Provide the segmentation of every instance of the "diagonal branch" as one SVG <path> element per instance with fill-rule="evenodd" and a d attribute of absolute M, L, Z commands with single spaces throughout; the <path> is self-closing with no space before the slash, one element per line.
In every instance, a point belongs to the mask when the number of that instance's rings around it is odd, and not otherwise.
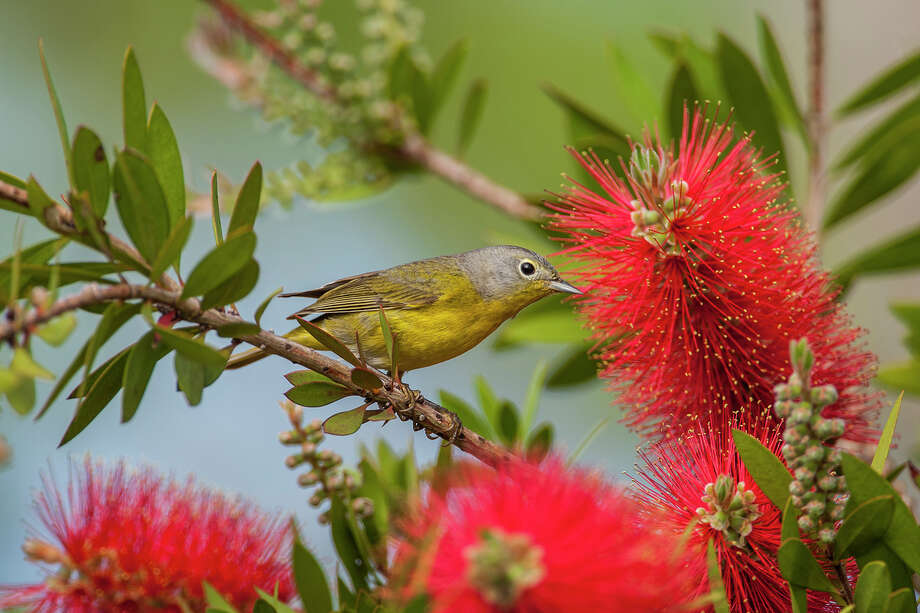
<path fill-rule="evenodd" d="M 368 390 L 358 387 L 351 379 L 352 367 L 264 329 L 255 334 L 240 336 L 242 341 L 319 373 L 366 399 L 393 407 L 395 413 L 403 419 L 410 419 L 415 426 L 452 443 L 460 449 L 491 465 L 497 465 L 515 459 L 513 454 L 463 426 L 457 417 L 439 405 L 410 390 L 382 373 L 378 374 L 384 385 L 379 389 Z M 214 309 L 202 310 L 197 299 L 180 299 L 180 291 L 145 285 L 121 284 L 103 287 L 90 283 L 78 292 L 55 302 L 47 308 L 33 310 L 17 320 L 0 324 L 0 342 L 12 338 L 66 312 L 105 302 L 141 299 L 178 312 L 183 319 L 214 329 L 246 321 L 240 317 Z"/>
<path fill-rule="evenodd" d="M 809 24 L 809 98 L 808 127 L 811 144 L 809 164 L 808 200 L 805 211 L 806 219 L 813 230 L 819 230 L 827 193 L 827 178 L 824 166 L 824 155 L 827 128 L 824 110 L 824 0 L 808 0 L 807 4 Z"/>
<path fill-rule="evenodd" d="M 531 204 L 518 193 L 500 184 L 428 142 L 418 131 L 408 125 L 404 117 L 398 114 L 393 120 L 393 128 L 405 138 L 395 151 L 398 156 L 421 166 L 450 184 L 516 218 L 531 220 L 541 219 L 544 215 L 539 208 Z M 310 92 L 329 103 L 342 104 L 334 86 L 323 81 L 318 73 L 302 63 L 296 55 L 285 49 L 281 43 L 258 27 L 246 14 L 230 0 L 201 0 L 214 8 L 227 25 L 238 32 L 252 45 L 284 72 Z M 229 65 L 227 60 L 215 63 L 211 57 L 205 68 L 224 83 L 235 82 L 245 71 Z M 389 146 L 381 144 L 380 149 L 387 150 Z"/>

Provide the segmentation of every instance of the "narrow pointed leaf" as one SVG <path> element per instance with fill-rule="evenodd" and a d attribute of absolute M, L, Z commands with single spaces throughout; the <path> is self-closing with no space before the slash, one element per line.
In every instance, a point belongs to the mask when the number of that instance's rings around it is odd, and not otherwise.
<path fill-rule="evenodd" d="M 171 228 L 185 218 L 186 212 L 186 187 L 184 181 L 184 174 L 181 157 L 175 135 L 165 114 L 157 103 L 153 104 L 146 127 L 147 140 L 146 149 L 165 196 L 169 213 L 169 222 Z"/>
<path fill-rule="evenodd" d="M 238 613 L 237 609 L 220 594 L 211 584 L 203 580 L 202 585 L 208 606 L 223 611 L 230 613 Z"/>
<path fill-rule="evenodd" d="M 582 439 L 568 457 L 566 461 L 566 466 L 572 466 L 582 454 L 605 428 L 609 423 L 611 417 L 605 417 L 597 422 L 592 428 Z"/>
<path fill-rule="evenodd" d="M 914 601 L 914 593 L 912 588 L 904 587 L 892 592 L 888 597 L 887 607 L 884 613 L 912 613 L 917 610 Z"/>
<path fill-rule="evenodd" d="M 488 89 L 488 85 L 486 79 L 477 79 L 470 86 L 464 99 L 458 129 L 456 150 L 458 155 L 462 157 L 468 148 L 479 125 L 485 106 Z"/>
<path fill-rule="evenodd" d="M 116 162 L 114 176 L 115 199 L 120 218 L 132 242 L 148 263 L 154 261 L 161 249 L 169 233 L 169 214 L 165 197 L 154 170 L 148 161 L 135 151 L 128 150 L 116 154 Z"/>
<path fill-rule="evenodd" d="M 362 366 L 361 362 L 351 351 L 347 346 L 327 332 L 315 324 L 301 317 L 296 318 L 301 327 L 318 341 L 322 345 L 342 358 L 354 366 Z"/>
<path fill-rule="evenodd" d="M 297 386 L 304 385 L 308 383 L 318 382 L 333 383 L 328 377 L 314 371 L 307 369 L 286 373 L 284 376 L 292 386 Z"/>
<path fill-rule="evenodd" d="M 192 360 L 213 368 L 223 368 L 226 364 L 226 355 L 208 345 L 203 341 L 184 332 L 160 326 L 155 326 L 155 330 L 163 342 L 176 351 Z"/>
<path fill-rule="evenodd" d="M 315 382 L 311 382 L 303 385 L 296 386 L 285 392 L 285 396 L 290 400 L 296 404 L 307 407 L 318 407 L 327 405 L 347 396 L 354 395 L 351 391 L 346 388 L 334 383 Z"/>
<path fill-rule="evenodd" d="M 628 109 L 634 120 L 634 125 L 640 126 L 646 123 L 654 123 L 660 108 L 660 99 L 652 91 L 642 72 L 637 69 L 622 47 L 612 40 L 608 40 L 606 45 L 607 57 L 612 68 L 613 81 L 615 89 L 619 97 L 624 100 Z"/>
<path fill-rule="evenodd" d="M 838 110 L 839 116 L 845 116 L 885 99 L 913 82 L 920 80 L 920 50 L 885 71 L 870 83 L 847 100 Z"/>
<path fill-rule="evenodd" d="M 890 239 L 879 245 L 864 251 L 842 265 L 836 272 L 838 282 L 845 287 L 849 285 L 855 276 L 881 274 L 910 269 L 920 266 L 920 226 L 914 229 Z"/>
<path fill-rule="evenodd" d="M 217 287 L 238 273 L 251 260 L 256 244 L 256 237 L 254 233 L 248 232 L 215 247 L 197 264 L 188 277 L 182 293 L 182 298 L 187 298 L 203 294 Z"/>
<path fill-rule="evenodd" d="M 801 540 L 793 538 L 784 540 L 777 554 L 777 559 L 783 577 L 792 583 L 811 589 L 834 594 L 836 590 L 809 549 Z"/>
<path fill-rule="evenodd" d="M 596 380 L 598 369 L 597 362 L 590 357 L 589 353 L 592 347 L 591 343 L 579 343 L 572 346 L 552 363 L 550 372 L 545 385 L 551 389 L 570 386 Z"/>
<path fill-rule="evenodd" d="M 45 209 L 50 207 L 55 206 L 55 202 L 51 199 L 38 183 L 33 176 L 30 175 L 26 187 L 28 198 L 29 208 L 32 214 L 44 223 L 44 213 Z"/>
<path fill-rule="evenodd" d="M 835 170 L 841 170 L 861 159 L 876 159 L 881 155 L 885 155 L 883 150 L 885 143 L 890 142 L 903 127 L 920 117 L 920 94 L 901 106 L 879 122 L 868 132 L 851 145 L 847 149 L 834 164 Z"/>
<path fill-rule="evenodd" d="M 753 140 L 756 145 L 763 148 L 765 157 L 779 153 L 775 169 L 779 171 L 786 169 L 786 161 L 783 144 L 775 114 L 765 85 L 757 69 L 744 51 L 723 33 L 718 36 L 717 59 L 723 84 L 735 109 L 736 117 L 746 130 L 755 132 Z"/>
<path fill-rule="evenodd" d="M 848 512 L 839 528 L 836 540 L 835 549 L 838 558 L 851 555 L 856 556 L 860 555 L 877 541 L 881 541 L 889 527 L 894 508 L 894 496 L 884 495 L 871 498 L 860 504 Z"/>
<path fill-rule="evenodd" d="M 498 438 L 496 433 L 489 422 L 483 419 L 473 407 L 461 398 L 451 393 L 444 390 L 439 390 L 439 396 L 440 404 L 450 411 L 456 413 L 465 427 L 487 438 L 492 439 Z"/>
<path fill-rule="evenodd" d="M 356 592 L 367 589 L 367 568 L 362 559 L 357 543 L 348 522 L 347 511 L 339 498 L 334 496 L 329 513 L 331 529 L 334 544 L 339 557 L 348 573 Z"/>
<path fill-rule="evenodd" d="M 219 336 L 223 338 L 239 338 L 245 336 L 257 334 L 261 331 L 260 327 L 253 323 L 247 322 L 240 322 L 223 325 L 216 330 Z"/>
<path fill-rule="evenodd" d="M 432 71 L 430 80 L 432 116 L 440 109 L 450 93 L 458 77 L 469 50 L 469 41 L 461 38 L 449 47 L 437 62 Z"/>
<path fill-rule="evenodd" d="M 69 142 L 69 133 L 66 124 L 61 104 L 50 74 L 47 64 L 44 51 L 43 41 L 39 38 L 39 54 L 44 78 L 48 92 L 64 155 L 68 178 L 71 185 L 75 185 L 72 154 Z"/>
<path fill-rule="evenodd" d="M 174 357 L 174 368 L 177 380 L 178 389 L 185 395 L 187 401 L 190 406 L 198 406 L 202 400 L 203 390 L 205 386 L 206 370 L 204 364 L 190 358 L 186 355 L 177 351 Z"/>
<path fill-rule="evenodd" d="M 214 171 L 211 177 L 211 192 L 212 214 L 212 225 L 215 238 L 215 243 L 218 245 L 222 244 L 224 240 L 221 224 L 221 214 L 219 202 L 218 177 L 218 173 Z"/>
<path fill-rule="evenodd" d="M 769 23 L 763 15 L 758 15 L 758 25 L 760 42 L 768 74 L 774 87 L 775 98 L 786 111 L 794 129 L 799 134 L 806 146 L 811 146 L 803 114 L 795 96 L 780 50 Z"/>
<path fill-rule="evenodd" d="M 541 87 L 545 93 L 565 111 L 569 119 L 570 135 L 575 139 L 597 135 L 602 135 L 614 139 L 628 153 L 628 142 L 622 130 L 603 117 L 560 89 L 550 84 L 545 84 Z"/>
<path fill-rule="evenodd" d="M 255 219 L 258 213 L 262 189 L 263 176 L 262 165 L 256 161 L 251 168 L 239 192 L 231 217 L 226 236 L 227 240 L 251 231 L 254 226 Z"/>
<path fill-rule="evenodd" d="M 79 126 L 74 137 L 72 152 L 74 168 L 74 185 L 77 191 L 85 191 L 88 196 L 94 215 L 101 220 L 104 216 L 108 206 L 111 187 L 111 173 L 105 151 L 100 139 L 93 131 L 83 126 Z"/>
<path fill-rule="evenodd" d="M 534 422 L 541 394 L 546 378 L 548 367 L 548 363 L 544 360 L 540 360 L 537 365 L 532 376 L 529 384 L 520 422 L 520 430 L 518 434 L 518 439 L 523 440 L 527 437 Z"/>
<path fill-rule="evenodd" d="M 84 396 L 79 403 L 75 414 L 58 446 L 62 446 L 74 438 L 88 426 L 110 402 L 121 388 L 123 380 L 123 374 L 130 348 L 126 348 L 117 354 L 101 367 L 99 374 L 87 389 Z"/>
<path fill-rule="evenodd" d="M 324 573 L 322 568 L 314 556 L 299 542 L 294 544 L 292 559 L 293 571 L 295 582 L 305 613 L 329 613 L 333 610 L 331 593 Z"/>
<path fill-rule="evenodd" d="M 876 381 L 881 384 L 897 391 L 905 391 L 911 394 L 920 395 L 920 360 L 915 359 L 909 361 L 893 364 L 887 364 L 881 367 L 877 376 Z"/>
<path fill-rule="evenodd" d="M 887 606 L 888 597 L 891 591 L 891 576 L 885 563 L 881 561 L 873 561 L 861 568 L 854 595 L 855 613 L 884 613 Z"/>
<path fill-rule="evenodd" d="M 668 125 L 670 137 L 675 138 L 680 137 L 685 109 L 691 111 L 699 97 L 690 71 L 685 64 L 679 64 L 676 68 L 670 83 L 668 97 Z"/>
<path fill-rule="evenodd" d="M 728 603 L 722 578 L 720 564 L 711 538 L 707 544 L 707 574 L 714 613 L 730 613 L 730 609 Z"/>
<path fill-rule="evenodd" d="M 889 415 L 878 443 L 871 465 L 873 469 L 880 474 L 883 474 L 885 465 L 890 447 L 893 439 L 903 397 L 903 390 L 898 397 Z"/>
<path fill-rule="evenodd" d="M 368 405 L 363 405 L 353 409 L 335 414 L 326 419 L 323 423 L 323 430 L 326 434 L 343 436 L 352 434 L 358 430 L 364 421 L 364 414 Z"/>
<path fill-rule="evenodd" d="M 254 316 L 255 321 L 258 326 L 261 326 L 261 318 L 268 306 L 271 301 L 279 294 L 283 291 L 283 287 L 279 287 L 267 297 L 260 304 L 256 310 Z"/>
<path fill-rule="evenodd" d="M 10 365 L 10 369 L 17 374 L 25 377 L 52 380 L 55 378 L 53 373 L 36 362 L 26 348 L 22 347 L 17 347 L 14 351 Z"/>
<path fill-rule="evenodd" d="M 123 127 L 125 146 L 143 152 L 147 152 L 147 112 L 144 87 L 140 70 L 133 48 L 129 46 L 124 57 L 123 70 L 122 93 L 123 117 Z"/>
<path fill-rule="evenodd" d="M 732 433 L 735 444 L 745 466 L 751 474 L 758 486 L 769 499 L 780 509 L 784 509 L 789 495 L 788 489 L 792 478 L 789 472 L 780 459 L 755 438 L 741 430 L 733 429 Z"/>
<path fill-rule="evenodd" d="M 201 308 L 206 309 L 219 307 L 236 302 L 249 295 L 258 283 L 260 268 L 256 260 L 250 259 L 239 271 L 236 275 L 228 279 L 212 290 L 205 293 L 201 300 Z"/>
<path fill-rule="evenodd" d="M 149 277 L 152 281 L 156 282 L 166 271 L 172 265 L 178 265 L 181 253 L 187 243 L 193 228 L 194 219 L 191 215 L 183 218 L 173 226 L 169 234 L 164 242 L 151 267 L 151 271 Z"/>
<path fill-rule="evenodd" d="M 121 423 L 126 423 L 134 417 L 145 392 L 156 363 L 168 353 L 168 346 L 162 343 L 155 344 L 153 330 L 145 334 L 131 349 L 126 360 L 123 376 L 122 411 Z"/>

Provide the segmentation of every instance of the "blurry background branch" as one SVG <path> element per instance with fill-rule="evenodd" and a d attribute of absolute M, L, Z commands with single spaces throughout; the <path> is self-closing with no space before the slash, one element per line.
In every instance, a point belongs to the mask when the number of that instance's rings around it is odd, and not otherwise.
<path fill-rule="evenodd" d="M 495 181 L 430 143 L 398 104 L 385 114 L 395 138 L 395 143 L 367 141 L 364 146 L 370 150 L 391 155 L 399 162 L 408 162 L 419 165 L 452 185 L 514 217 L 527 220 L 539 220 L 543 213 L 519 194 Z M 338 89 L 314 69 L 302 62 L 297 55 L 255 23 L 244 11 L 228 0 L 202 0 L 216 10 L 226 25 L 240 34 L 265 57 L 296 82 L 323 101 L 339 107 L 339 111 L 348 111 L 348 104 Z M 226 51 L 230 41 L 220 39 L 222 34 L 212 26 L 203 26 L 191 42 L 192 49 L 202 66 L 216 78 L 251 102 L 252 98 L 244 93 L 254 80 L 246 77 L 248 69 L 231 60 L 229 56 L 214 52 L 221 46 Z"/>
<path fill-rule="evenodd" d="M 809 151 L 809 164 L 808 199 L 804 214 L 810 228 L 817 229 L 821 226 L 821 219 L 826 198 L 827 186 L 826 171 L 824 167 L 824 150 L 826 143 L 827 124 L 824 115 L 824 12 L 823 0 L 808 0 L 808 40 L 809 60 L 808 64 L 809 80 L 809 109 L 808 126 L 811 144 Z"/>

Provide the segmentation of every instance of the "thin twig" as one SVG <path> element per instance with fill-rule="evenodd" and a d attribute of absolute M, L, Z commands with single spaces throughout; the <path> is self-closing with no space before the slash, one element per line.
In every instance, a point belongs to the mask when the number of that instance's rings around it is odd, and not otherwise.
<path fill-rule="evenodd" d="M 396 413 L 406 415 L 417 425 L 453 444 L 487 464 L 497 465 L 514 460 L 514 455 L 474 432 L 462 426 L 454 415 L 439 405 L 423 398 L 382 373 L 378 375 L 384 383 L 380 389 L 366 390 L 355 385 L 351 378 L 351 367 L 272 332 L 261 330 L 257 333 L 240 337 L 242 341 L 319 373 L 354 392 L 357 396 L 393 407 Z M 0 323 L 0 342 L 32 329 L 66 312 L 105 302 L 139 299 L 178 311 L 183 319 L 214 329 L 246 321 L 237 315 L 221 312 L 215 309 L 201 310 L 199 301 L 195 299 L 181 299 L 181 291 L 146 285 L 120 284 L 102 287 L 96 284 L 89 284 L 75 294 L 59 300 L 46 308 L 34 310 L 12 322 Z"/>
<path fill-rule="evenodd" d="M 534 220 L 540 219 L 543 215 L 540 209 L 530 203 L 518 193 L 502 185 L 431 144 L 401 117 L 397 116 L 393 121 L 398 132 L 404 135 L 403 143 L 394 150 L 398 156 L 421 165 L 435 175 L 475 197 L 496 207 L 515 218 Z M 323 81 L 318 73 L 303 64 L 296 55 L 284 48 L 282 44 L 256 25 L 246 13 L 229 0 L 201 0 L 214 8 L 229 27 L 236 30 L 252 45 L 289 76 L 315 95 L 328 102 L 340 104 L 338 94 L 334 86 Z M 204 67 L 226 84 L 233 82 L 245 74 L 245 70 L 230 66 L 225 61 L 217 63 L 211 57 Z M 384 145 L 379 150 L 393 150 Z"/>
<path fill-rule="evenodd" d="M 808 0 L 809 40 L 809 101 L 808 124 L 811 146 L 809 153 L 809 169 L 808 200 L 805 212 L 806 218 L 811 228 L 817 230 L 820 226 L 820 222 L 826 199 L 827 179 L 824 167 L 824 153 L 827 127 L 824 115 L 824 5 L 823 0 Z"/>

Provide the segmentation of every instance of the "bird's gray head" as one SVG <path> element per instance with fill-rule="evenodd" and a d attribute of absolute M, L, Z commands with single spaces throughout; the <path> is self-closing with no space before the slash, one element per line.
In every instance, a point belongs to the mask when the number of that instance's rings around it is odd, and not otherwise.
<path fill-rule="evenodd" d="M 501 245 L 482 248 L 459 254 L 458 258 L 460 265 L 468 274 L 473 284 L 482 297 L 488 299 L 512 299 L 525 305 L 550 294 L 558 292 L 576 294 L 581 294 L 579 290 L 562 279 L 554 267 L 542 256 L 528 249 L 511 245 Z"/>

